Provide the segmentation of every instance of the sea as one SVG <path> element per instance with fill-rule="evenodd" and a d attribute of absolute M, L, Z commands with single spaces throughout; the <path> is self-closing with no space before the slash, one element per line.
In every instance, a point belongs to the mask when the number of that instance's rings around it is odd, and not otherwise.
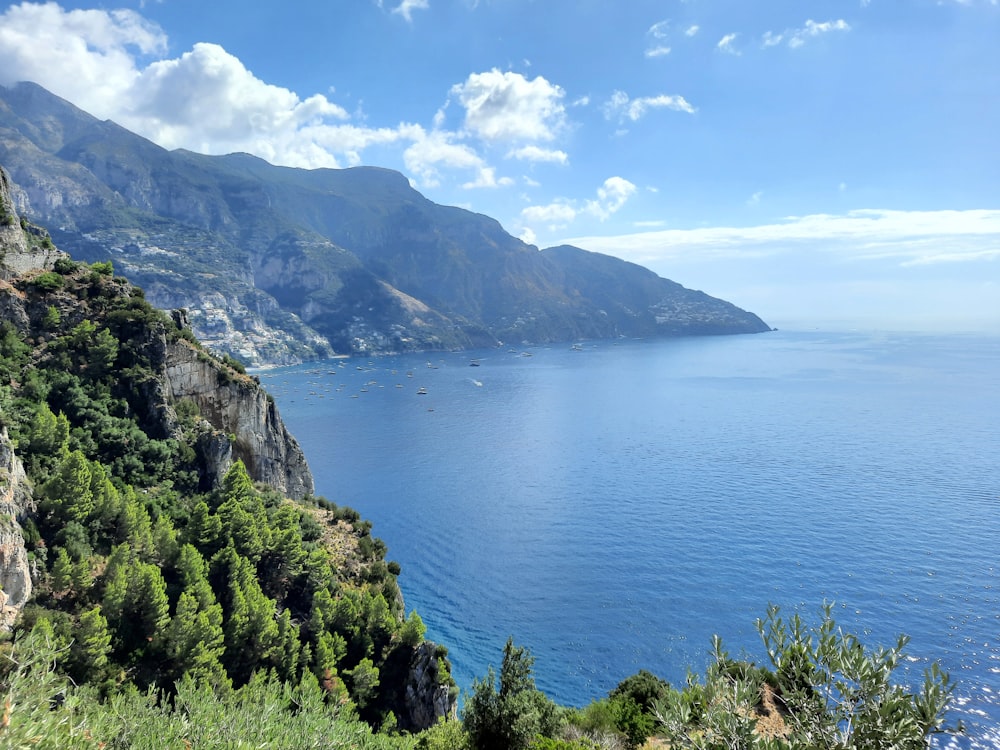
<path fill-rule="evenodd" d="M 462 352 L 336 359 L 257 372 L 309 459 L 319 496 L 356 508 L 388 545 L 388 559 L 398 561 L 407 608 L 421 614 L 429 638 L 446 645 L 462 692 L 499 665 L 508 636 L 532 652 L 537 686 L 560 704 L 580 706 L 605 696 L 620 680 L 644 668 L 675 684 L 705 670 L 716 633 L 733 656 L 767 662 L 755 624 L 773 604 L 816 625 L 827 602 L 838 625 L 872 647 L 893 646 L 901 633 L 911 638 L 898 680 L 916 686 L 931 662 L 938 661 L 956 683 L 951 718 L 966 724 L 965 736 L 943 738 L 938 747 L 1000 748 L 1000 335 L 940 335 L 859 331 L 789 330 L 754 335 L 608 341 Z"/>

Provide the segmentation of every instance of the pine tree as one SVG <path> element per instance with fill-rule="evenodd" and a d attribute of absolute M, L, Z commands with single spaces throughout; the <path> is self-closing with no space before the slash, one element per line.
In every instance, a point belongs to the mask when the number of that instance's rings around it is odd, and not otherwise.
<path fill-rule="evenodd" d="M 94 508 L 94 500 L 91 488 L 91 477 L 90 463 L 80 450 L 76 450 L 67 454 L 60 462 L 53 476 L 42 488 L 43 500 L 41 504 L 43 510 L 52 514 L 55 523 L 64 523 L 68 521 L 85 522 Z"/>
<path fill-rule="evenodd" d="M 64 593 L 71 589 L 73 582 L 73 563 L 66 550 L 62 547 L 57 547 L 51 573 L 51 583 L 52 591 L 57 594 Z"/>
<path fill-rule="evenodd" d="M 107 622 L 98 605 L 91 609 L 82 613 L 74 635 L 74 640 L 70 648 L 69 663 L 70 675 L 79 683 L 97 681 L 103 677 L 108 667 L 111 650 L 112 637 Z"/>

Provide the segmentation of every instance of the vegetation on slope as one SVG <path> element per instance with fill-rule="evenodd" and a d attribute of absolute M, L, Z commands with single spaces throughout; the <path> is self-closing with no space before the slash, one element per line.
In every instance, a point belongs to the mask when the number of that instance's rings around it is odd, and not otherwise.
<path fill-rule="evenodd" d="M 158 387 L 157 353 L 166 338 L 185 336 L 169 318 L 146 303 L 140 291 L 113 277 L 110 263 L 88 266 L 62 259 L 54 270 L 17 281 L 29 317 L 27 337 L 8 321 L 0 325 L 0 415 L 35 486 L 37 513 L 24 520 L 25 539 L 37 583 L 35 601 L 24 610 L 14 639 L 31 632 L 51 644 L 57 671 L 109 698 L 130 686 L 171 697 L 183 680 L 223 697 L 269 674 L 276 683 L 320 691 L 326 704 L 355 707 L 360 717 L 375 725 L 390 721 L 414 650 L 423 641 L 424 627 L 414 612 L 406 620 L 395 574 L 399 567 L 384 560 L 385 548 L 356 513 L 320 499 L 298 505 L 267 489 L 254 486 L 241 462 L 233 464 L 220 487 L 201 493 L 192 442 L 198 429 L 197 408 L 191 401 L 176 404 L 178 430 L 163 432 L 163 419 L 147 413 L 150 389 Z M 440 680 L 448 684 L 447 661 L 439 658 Z M 223 366 L 219 373 L 247 377 Z M 340 550 L 326 542 L 338 537 Z"/>

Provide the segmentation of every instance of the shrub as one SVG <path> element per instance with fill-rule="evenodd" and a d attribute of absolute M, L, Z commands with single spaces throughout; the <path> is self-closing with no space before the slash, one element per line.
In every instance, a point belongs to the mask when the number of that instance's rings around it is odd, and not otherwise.
<path fill-rule="evenodd" d="M 714 640 L 715 662 L 709 668 L 703 683 L 690 675 L 686 689 L 671 692 L 654 709 L 671 747 L 704 747 L 704 737 L 714 737 L 722 747 L 752 747 L 758 744 L 756 708 L 760 707 L 767 692 L 780 702 L 784 730 L 770 740 L 773 747 L 890 748 L 927 748 L 930 736 L 955 731 L 945 725 L 945 713 L 951 700 L 952 683 L 936 662 L 925 671 L 923 686 L 914 693 L 891 682 L 892 674 L 902 661 L 908 638 L 901 635 L 894 647 L 868 650 L 853 635 L 842 632 L 831 617 L 832 605 L 824 605 L 820 625 L 808 629 L 797 613 L 786 622 L 775 605 L 769 608 L 767 617 L 756 624 L 771 663 L 772 673 L 730 659 L 717 636 Z"/>
<path fill-rule="evenodd" d="M 43 273 L 36 277 L 33 283 L 38 288 L 45 291 L 53 291 L 60 289 L 64 286 L 64 281 L 62 276 L 55 272 L 50 271 Z"/>

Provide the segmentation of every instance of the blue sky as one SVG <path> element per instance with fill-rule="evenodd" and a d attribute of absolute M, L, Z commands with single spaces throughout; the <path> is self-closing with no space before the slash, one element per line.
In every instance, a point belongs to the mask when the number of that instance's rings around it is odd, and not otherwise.
<path fill-rule="evenodd" d="M 252 152 L 275 163 L 306 167 L 384 166 L 402 171 L 428 198 L 494 216 L 512 233 L 541 248 L 565 241 L 641 263 L 667 277 L 750 308 L 776 326 L 1000 331 L 1000 5 L 997 0 L 573 0 L 289 0 L 278 2 L 111 0 L 102 5 L 71 2 L 0 4 L 0 84 L 32 79 L 99 117 L 113 120 L 165 146 L 209 153 Z"/>

